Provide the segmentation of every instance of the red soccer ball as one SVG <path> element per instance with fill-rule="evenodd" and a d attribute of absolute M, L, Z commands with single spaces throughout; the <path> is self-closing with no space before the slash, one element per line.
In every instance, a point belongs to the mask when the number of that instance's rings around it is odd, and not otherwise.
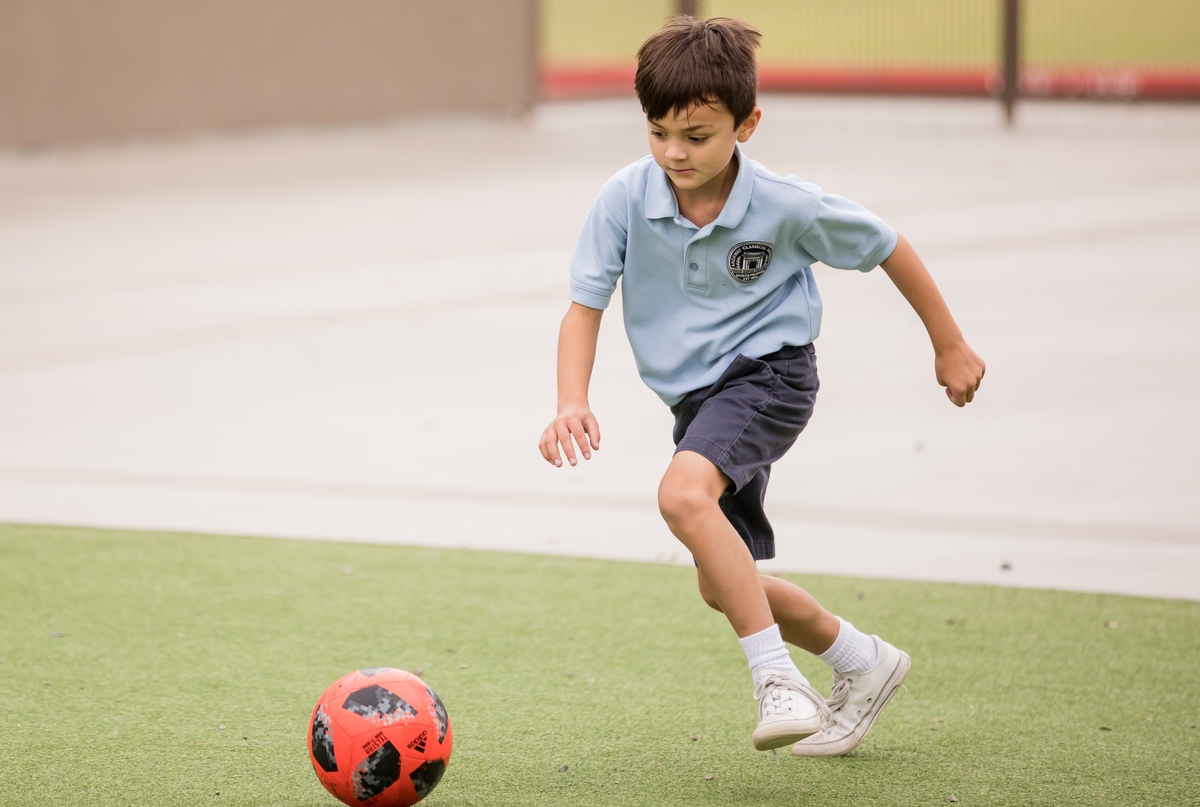
<path fill-rule="evenodd" d="M 352 807 L 407 807 L 420 801 L 436 787 L 448 764 L 454 739 L 446 710 L 438 695 L 417 676 L 403 670 L 388 668 L 369 668 L 349 673 L 332 684 L 319 699 L 313 711 L 309 736 L 310 759 L 321 784 L 339 800 Z"/>

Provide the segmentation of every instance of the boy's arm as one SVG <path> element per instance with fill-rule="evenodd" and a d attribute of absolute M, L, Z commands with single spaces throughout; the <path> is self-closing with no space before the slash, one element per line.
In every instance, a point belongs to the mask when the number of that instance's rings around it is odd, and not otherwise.
<path fill-rule="evenodd" d="M 933 279 L 914 249 L 901 234 L 893 254 L 880 265 L 921 319 L 927 330 L 935 351 L 935 372 L 938 383 L 945 387 L 948 398 L 957 406 L 961 407 L 972 401 L 985 372 L 985 363 L 966 343 Z"/>
<path fill-rule="evenodd" d="M 560 444 L 570 466 L 576 465 L 575 444 L 585 459 L 590 459 L 592 450 L 598 450 L 600 442 L 599 425 L 588 403 L 588 390 L 596 352 L 599 330 L 603 311 L 572 302 L 560 326 L 557 364 L 558 414 L 541 436 L 539 447 L 544 458 L 557 467 L 561 467 Z"/>

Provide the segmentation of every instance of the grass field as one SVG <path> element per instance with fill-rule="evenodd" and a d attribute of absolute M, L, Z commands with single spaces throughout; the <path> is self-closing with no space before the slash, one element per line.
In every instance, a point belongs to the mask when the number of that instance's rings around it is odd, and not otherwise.
<path fill-rule="evenodd" d="M 765 67 L 789 64 L 917 66 L 921 65 L 981 66 L 996 63 L 1000 40 L 1000 0 L 841 0 L 835 3 L 811 0 L 702 0 L 700 10 L 703 16 L 732 16 L 748 20 L 765 33 L 760 56 Z M 1200 67 L 1200 4 L 1190 0 L 1023 0 L 1023 52 L 1029 64 L 1105 66 L 1126 65 L 1169 68 Z M 541 0 L 543 61 L 550 64 L 630 62 L 640 43 L 679 7 L 677 0 L 614 0 L 602 3 L 589 0 Z"/>
<path fill-rule="evenodd" d="M 1193 805 L 1200 790 L 1200 603 L 994 588 L 812 577 L 795 579 L 860 627 L 884 633 L 914 656 L 913 673 L 864 746 L 847 759 L 803 760 L 754 752 L 747 741 L 755 715 L 744 659 L 723 618 L 701 605 L 688 567 L 381 546 L 0 525 L 0 802 L 7 807 L 42 805 L 335 805 L 311 773 L 305 748 L 308 714 L 322 689 L 347 670 L 381 664 L 419 670 L 446 702 L 457 738 L 452 762 L 429 805 L 922 805 L 926 804 L 1119 805 Z M 796 660 L 827 691 L 827 674 L 808 657 Z"/>

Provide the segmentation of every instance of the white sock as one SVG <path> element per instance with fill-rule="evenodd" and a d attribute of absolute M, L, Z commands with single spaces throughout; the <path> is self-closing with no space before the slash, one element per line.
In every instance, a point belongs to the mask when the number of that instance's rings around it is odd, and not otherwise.
<path fill-rule="evenodd" d="M 877 661 L 878 650 L 874 640 L 856 629 L 852 624 L 838 617 L 840 628 L 838 636 L 833 645 L 817 657 L 833 668 L 836 673 L 841 674 L 866 671 L 874 667 Z"/>
<path fill-rule="evenodd" d="M 763 671 L 772 669 L 788 675 L 802 682 L 807 682 L 794 663 L 782 639 L 778 624 L 773 624 L 767 629 L 738 640 L 746 655 L 756 685 Z"/>

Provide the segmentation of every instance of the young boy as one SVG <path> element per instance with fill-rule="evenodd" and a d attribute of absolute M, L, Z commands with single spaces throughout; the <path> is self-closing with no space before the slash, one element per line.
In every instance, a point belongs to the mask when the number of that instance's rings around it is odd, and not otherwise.
<path fill-rule="evenodd" d="M 930 275 L 908 242 L 870 211 L 792 176 L 780 178 L 741 154 L 737 144 L 750 140 L 762 117 L 756 102 L 758 32 L 738 20 L 676 17 L 639 49 L 635 88 L 647 118 L 651 155 L 623 169 L 605 184 L 584 225 L 571 265 L 570 306 L 561 326 L 558 350 L 558 414 L 541 436 L 540 451 L 556 467 L 600 448 L 600 429 L 587 400 L 601 317 L 620 278 L 626 330 L 642 380 L 672 409 L 676 450 L 657 491 L 660 511 L 668 526 L 694 557 L 703 601 L 726 615 L 750 662 L 760 714 L 751 742 L 760 751 L 790 744 L 799 756 L 837 756 L 855 749 L 908 672 L 909 655 L 826 611 L 803 588 L 758 572 L 754 561 L 774 557 L 773 532 L 762 507 L 771 466 L 791 447 L 810 417 L 818 386 L 812 342 L 819 330 L 822 309 L 810 264 L 868 271 L 879 264 L 923 321 L 934 347 L 936 378 L 957 407 L 971 401 L 984 374 L 984 363 L 967 345 Z M 789 656 L 785 641 L 816 655 L 833 669 L 834 687 L 827 703 L 809 684 Z"/>

